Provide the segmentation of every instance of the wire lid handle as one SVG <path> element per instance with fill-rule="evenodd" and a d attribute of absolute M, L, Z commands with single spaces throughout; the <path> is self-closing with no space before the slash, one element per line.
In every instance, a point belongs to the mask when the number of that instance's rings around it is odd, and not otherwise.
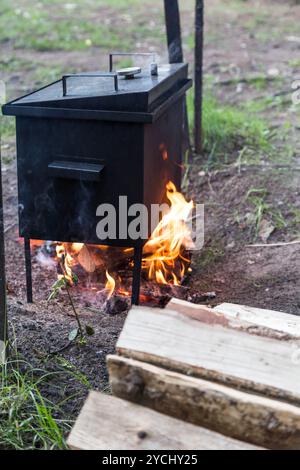
<path fill-rule="evenodd" d="M 89 77 L 110 77 L 114 78 L 114 84 L 115 92 L 118 92 L 119 88 L 118 87 L 118 77 L 117 73 L 83 73 L 81 74 L 69 74 L 63 75 L 62 79 L 63 95 L 63 96 L 67 96 L 67 80 L 68 78 Z"/>

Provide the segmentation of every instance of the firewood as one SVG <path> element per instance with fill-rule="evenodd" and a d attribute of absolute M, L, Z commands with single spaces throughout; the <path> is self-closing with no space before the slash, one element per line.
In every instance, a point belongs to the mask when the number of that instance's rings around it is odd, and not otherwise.
<path fill-rule="evenodd" d="M 224 314 L 228 319 L 249 323 L 249 331 L 254 332 L 264 331 L 264 333 L 271 337 L 278 337 L 278 339 L 295 340 L 300 340 L 300 317 L 294 315 L 272 310 L 263 309 L 228 303 L 224 303 L 217 306 L 216 310 L 220 313 Z"/>
<path fill-rule="evenodd" d="M 146 307 L 133 307 L 130 311 L 117 344 L 117 352 L 123 356 L 143 361 L 175 371 L 214 381 L 235 387 L 239 389 L 253 391 L 269 397 L 279 399 L 300 405 L 300 370 L 298 362 L 294 360 L 295 348 L 299 347 L 299 343 L 251 334 L 217 323 L 199 321 L 169 309 L 153 309 Z"/>
<path fill-rule="evenodd" d="M 91 273 L 95 272 L 96 267 L 95 263 L 90 253 L 89 248 L 87 245 L 83 245 L 83 246 L 79 253 L 77 258 L 79 263 L 84 268 L 86 272 Z"/>
<path fill-rule="evenodd" d="M 207 450 L 254 450 L 258 448 L 197 426 L 177 420 L 154 411 L 126 401 L 97 392 L 91 392 L 74 426 L 68 439 L 68 444 L 71 449 L 78 450 Z"/>
<path fill-rule="evenodd" d="M 130 302 L 130 299 L 128 298 L 115 295 L 107 300 L 103 306 L 103 311 L 109 315 L 114 315 L 122 313 L 128 310 Z"/>
<path fill-rule="evenodd" d="M 217 324 L 247 332 L 276 339 L 287 340 L 300 340 L 300 317 L 276 311 L 256 308 L 227 303 L 219 305 L 212 309 L 202 305 L 198 305 L 178 299 L 172 298 L 168 305 L 168 309 L 181 313 L 197 320 L 213 324 Z"/>
<path fill-rule="evenodd" d="M 274 449 L 300 449 L 300 408 L 286 403 L 233 389 L 233 388 L 170 371 L 142 362 L 118 356 L 112 355 L 107 358 L 112 391 L 114 395 L 188 422 L 205 427 L 237 439 L 241 439 L 254 444 Z"/>
<path fill-rule="evenodd" d="M 78 262 L 88 273 L 92 273 L 96 271 L 100 273 L 105 273 L 106 269 L 110 271 L 118 270 L 118 272 L 123 269 L 124 270 L 132 271 L 132 267 L 130 265 L 130 260 L 133 255 L 133 250 L 116 247 L 89 245 L 84 245 L 78 253 L 72 253 L 72 255 Z M 71 248 L 73 244 L 69 244 Z"/>

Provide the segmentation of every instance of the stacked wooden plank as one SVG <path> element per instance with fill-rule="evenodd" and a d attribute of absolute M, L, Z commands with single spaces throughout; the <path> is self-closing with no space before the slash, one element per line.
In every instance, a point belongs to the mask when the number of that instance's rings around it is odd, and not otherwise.
<path fill-rule="evenodd" d="M 113 394 L 194 424 L 203 426 L 231 437 L 269 448 L 300 448 L 300 351 L 300 318 L 283 313 L 225 304 L 218 306 L 215 310 L 173 299 L 165 310 L 135 307 L 131 310 L 117 344 L 117 355 L 108 357 L 108 363 Z"/>
<path fill-rule="evenodd" d="M 211 431 L 162 414 L 147 408 L 113 397 L 96 392 L 91 392 L 71 433 L 68 440 L 70 448 L 77 450 L 204 450 L 257 450 L 257 447 L 241 442 Z"/>
<path fill-rule="evenodd" d="M 121 444 L 123 435 L 124 449 L 143 448 L 173 449 L 192 448 L 252 448 L 256 446 L 274 449 L 300 449 L 300 318 L 283 313 L 228 304 L 223 304 L 213 309 L 179 300 L 173 299 L 164 310 L 145 307 L 133 307 L 129 313 L 117 345 L 117 354 L 108 357 L 108 366 L 113 394 L 121 399 L 113 404 L 116 398 L 104 397 L 113 405 L 105 407 L 105 417 L 103 413 L 103 396 L 90 397 L 75 428 L 77 437 L 82 429 L 93 426 L 91 417 L 98 414 L 98 420 L 111 421 L 111 434 L 114 435 L 113 427 L 120 427 L 115 441 L 106 441 L 96 424 L 90 434 L 96 436 L 93 444 L 97 449 Z M 70 446 L 82 448 L 72 432 Z M 186 435 L 182 426 L 192 426 Z M 173 440 L 167 440 L 171 426 Z M 180 432 L 173 434 L 177 428 Z"/>

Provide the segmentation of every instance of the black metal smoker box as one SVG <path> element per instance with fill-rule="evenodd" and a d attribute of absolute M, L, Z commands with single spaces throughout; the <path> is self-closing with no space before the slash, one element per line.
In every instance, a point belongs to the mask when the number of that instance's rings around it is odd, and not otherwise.
<path fill-rule="evenodd" d="M 140 281 L 142 247 L 145 240 L 133 240 L 123 235 L 113 239 L 99 239 L 96 234 L 97 217 L 95 212 L 100 204 L 111 204 L 116 208 L 118 221 L 118 208 L 119 196 L 128 196 L 128 206 L 137 203 L 144 203 L 150 212 L 151 204 L 161 203 L 164 197 L 166 184 L 170 179 L 180 188 L 181 173 L 184 101 L 187 89 L 191 87 L 187 64 L 170 64 L 126 71 L 113 72 L 113 58 L 117 53 L 109 56 L 110 71 L 106 73 L 97 72 L 66 75 L 62 79 L 28 95 L 15 100 L 3 106 L 3 114 L 16 116 L 17 162 L 18 175 L 19 227 L 20 235 L 25 241 L 27 292 L 28 301 L 32 301 L 30 245 L 30 239 L 124 246 L 135 247 L 132 301 L 138 304 Z"/>

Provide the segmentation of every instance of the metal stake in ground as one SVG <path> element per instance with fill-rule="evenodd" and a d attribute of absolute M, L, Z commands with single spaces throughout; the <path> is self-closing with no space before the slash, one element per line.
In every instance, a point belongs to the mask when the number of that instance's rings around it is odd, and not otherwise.
<path fill-rule="evenodd" d="M 6 292 L 6 287 L 5 264 L 4 239 L 4 226 L 3 209 L 2 186 L 1 158 L 1 146 L 0 149 L 0 365 L 5 359 L 7 336 L 7 315 Z"/>
<path fill-rule="evenodd" d="M 195 17 L 195 69 L 194 86 L 195 90 L 194 99 L 194 140 L 195 150 L 198 155 L 202 152 L 202 101 L 203 73 L 203 31 L 204 19 L 204 0 L 196 0 Z"/>
<path fill-rule="evenodd" d="M 135 305 L 139 305 L 140 295 L 141 274 L 142 266 L 142 259 L 143 247 L 141 244 L 140 246 L 136 246 L 134 250 L 134 263 L 133 272 L 132 293 L 132 304 Z"/>

